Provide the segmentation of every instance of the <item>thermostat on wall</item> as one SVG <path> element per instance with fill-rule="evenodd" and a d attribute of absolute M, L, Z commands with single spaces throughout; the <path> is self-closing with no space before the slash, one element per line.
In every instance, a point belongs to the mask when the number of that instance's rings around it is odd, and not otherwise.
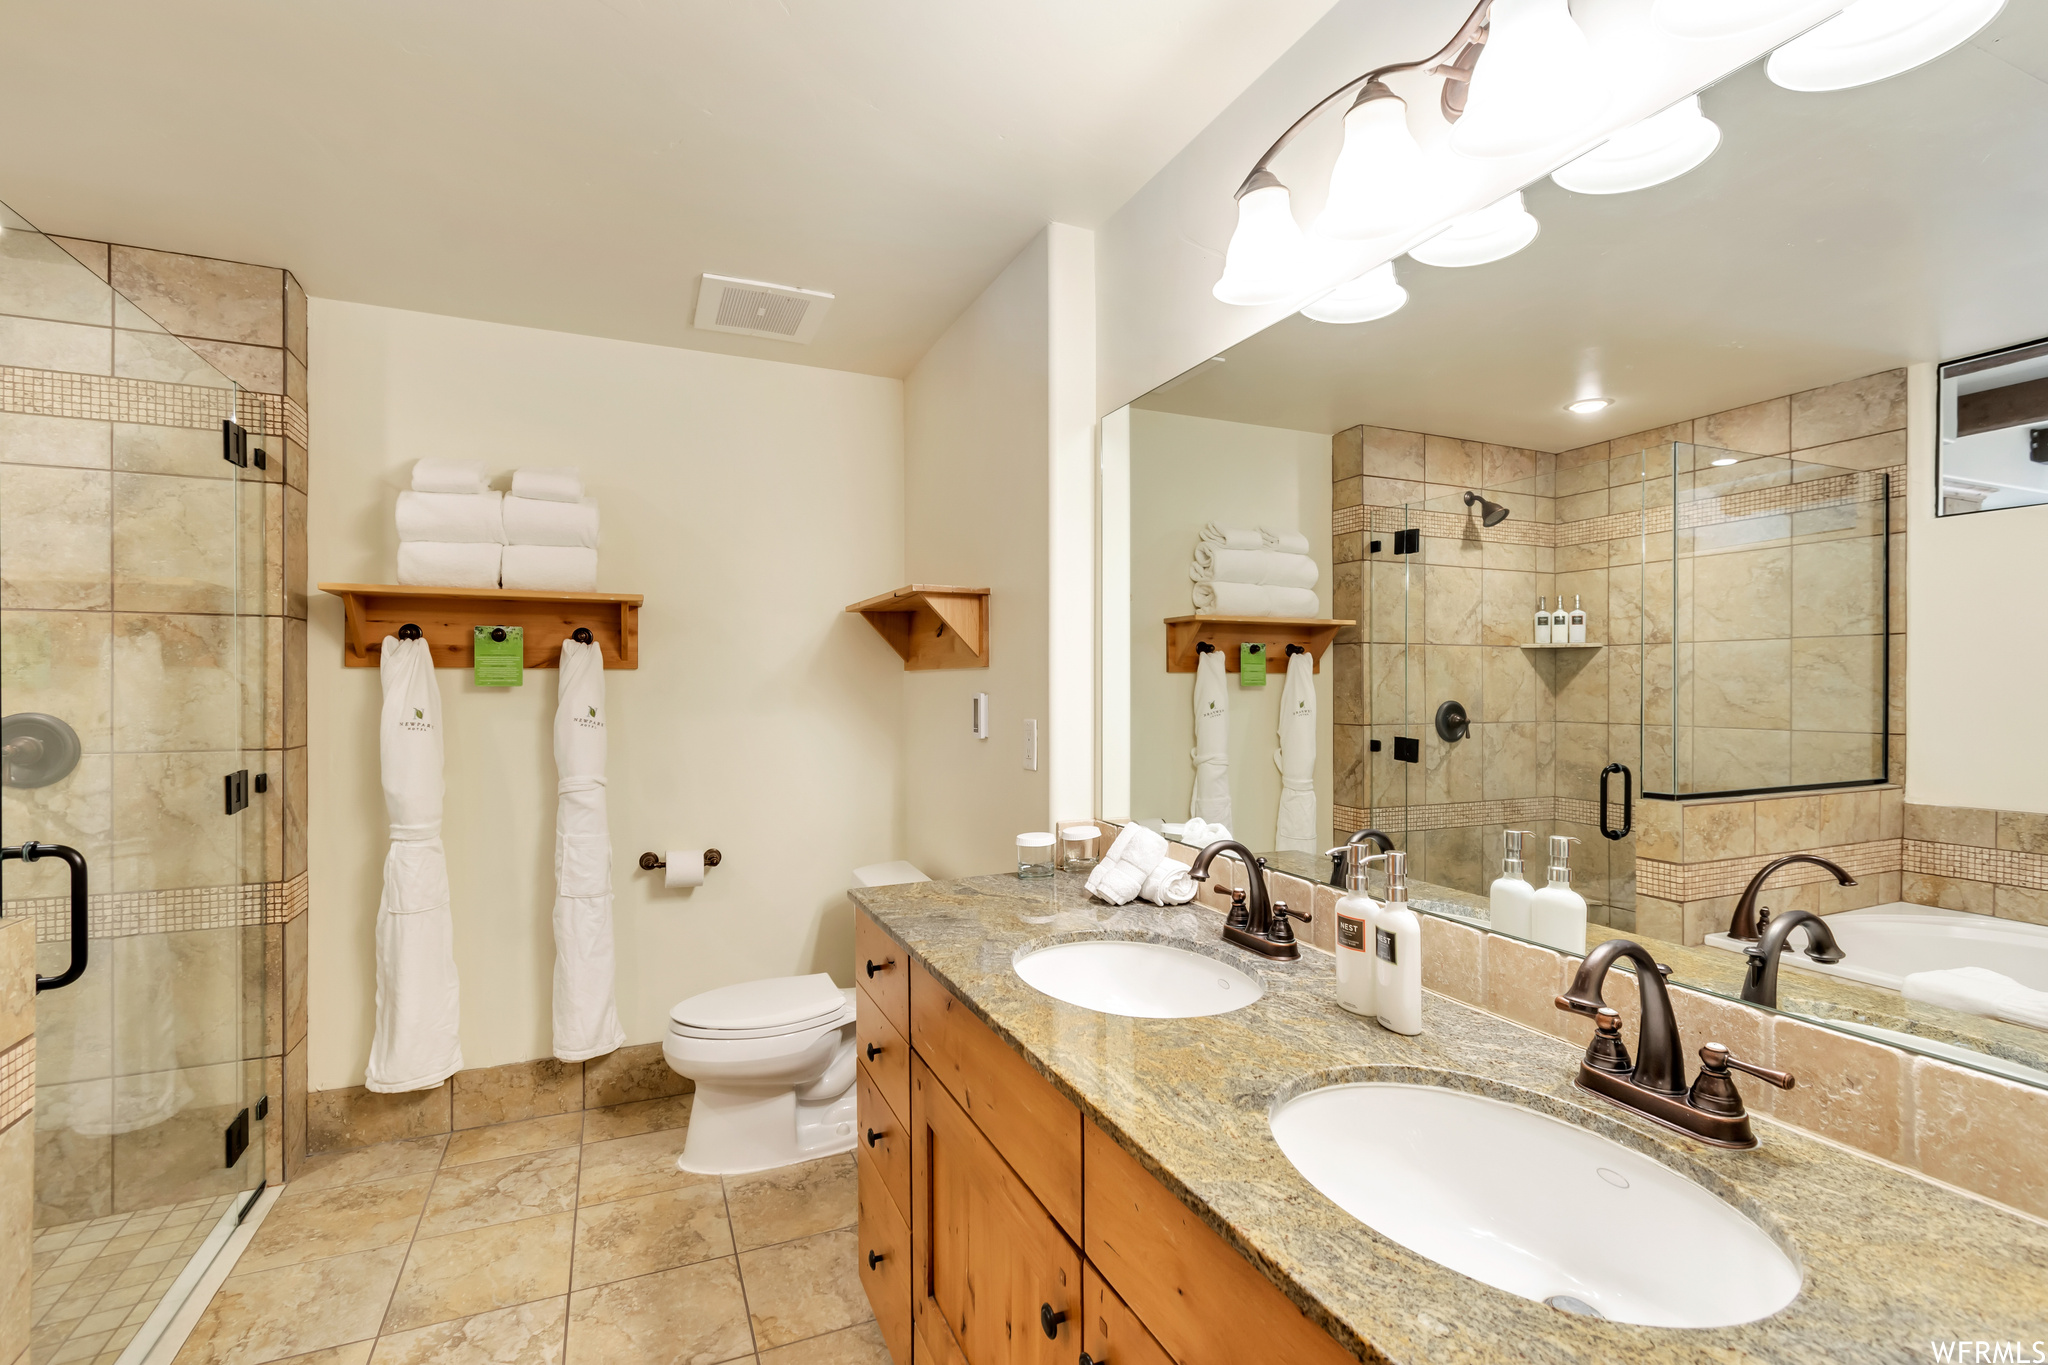
<path fill-rule="evenodd" d="M 989 737 L 989 726 L 988 693 L 976 693 L 972 699 L 972 730 L 975 738 L 985 740 Z"/>

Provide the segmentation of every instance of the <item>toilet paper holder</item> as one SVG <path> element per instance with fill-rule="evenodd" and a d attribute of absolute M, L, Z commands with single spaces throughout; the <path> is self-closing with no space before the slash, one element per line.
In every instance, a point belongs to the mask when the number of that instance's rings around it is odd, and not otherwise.
<path fill-rule="evenodd" d="M 643 852 L 639 858 L 639 865 L 641 869 L 649 871 L 663 869 L 667 866 L 665 859 L 655 852 Z M 704 853 L 703 861 L 707 868 L 719 866 L 722 861 L 722 854 L 717 848 L 707 848 Z"/>

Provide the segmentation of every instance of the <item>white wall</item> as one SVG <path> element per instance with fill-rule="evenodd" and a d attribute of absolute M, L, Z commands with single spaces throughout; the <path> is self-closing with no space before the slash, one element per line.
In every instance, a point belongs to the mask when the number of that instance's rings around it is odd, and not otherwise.
<path fill-rule="evenodd" d="M 311 580 L 389 582 L 394 574 L 393 497 L 418 456 L 473 454 L 503 472 L 525 463 L 578 464 L 604 515 L 600 587 L 645 593 L 638 671 L 607 671 L 619 1004 L 630 1042 L 658 1040 L 674 1001 L 727 981 L 820 969 L 851 979 L 850 868 L 904 855 L 899 806 L 903 672 L 894 652 L 845 604 L 903 583 L 903 388 L 895 380 L 314 299 L 311 303 L 313 493 L 308 534 Z M 535 671 L 514 691 L 476 689 L 460 671 L 439 670 L 448 737 L 446 830 L 462 985 L 464 1063 L 482 1066 L 549 1055 L 554 785 L 550 732 L 557 673 Z M 314 592 L 309 649 L 312 1089 L 360 1084 L 373 1021 L 372 931 L 387 835 L 377 765 L 378 672 L 341 667 L 341 603 Z M 716 845 L 726 860 L 695 892 L 668 892 L 635 865 L 641 850 Z"/>
<path fill-rule="evenodd" d="M 1330 436 L 1131 408 L 1129 414 L 1130 634 L 1130 817 L 1186 819 L 1192 790 L 1192 705 L 1194 674 L 1165 671 L 1165 619 L 1194 611 L 1188 567 L 1200 528 L 1207 522 L 1301 532 L 1308 536 L 1319 568 L 1318 590 L 1326 616 L 1332 609 Z M 1273 849 L 1281 779 L 1272 758 L 1285 676 L 1276 657 L 1264 688 L 1245 688 L 1230 674 L 1230 783 L 1235 835 L 1256 851 Z M 1316 776 L 1321 847 L 1331 846 L 1334 657 L 1328 653 L 1315 679 L 1319 725 Z"/>
<path fill-rule="evenodd" d="M 2048 505 L 1938 518 L 1935 513 L 1935 366 L 1923 363 L 1908 370 L 1907 582 L 1906 799 L 1910 803 L 2048 813 L 2048 730 L 2039 713 L 2048 671 L 2048 598 L 2039 590 L 2048 544 Z"/>

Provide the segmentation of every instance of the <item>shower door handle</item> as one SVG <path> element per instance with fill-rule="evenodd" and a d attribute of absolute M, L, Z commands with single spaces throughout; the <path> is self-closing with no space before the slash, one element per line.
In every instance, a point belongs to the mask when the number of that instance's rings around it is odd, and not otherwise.
<path fill-rule="evenodd" d="M 0 849 L 0 861 L 16 859 L 31 863 L 50 856 L 60 857 L 68 864 L 70 872 L 69 962 L 65 972 L 55 976 L 36 976 L 37 992 L 64 987 L 78 980 L 86 970 L 88 947 L 88 921 L 87 865 L 84 858 L 74 849 L 67 846 L 26 841 L 20 846 L 10 846 Z"/>
<path fill-rule="evenodd" d="M 1617 841 L 1631 834 L 1633 808 L 1632 773 L 1626 766 L 1611 762 L 1600 774 L 1600 832 L 1608 839 Z M 1609 827 L 1609 778 L 1617 772 L 1623 777 L 1621 826 L 1618 830 Z"/>

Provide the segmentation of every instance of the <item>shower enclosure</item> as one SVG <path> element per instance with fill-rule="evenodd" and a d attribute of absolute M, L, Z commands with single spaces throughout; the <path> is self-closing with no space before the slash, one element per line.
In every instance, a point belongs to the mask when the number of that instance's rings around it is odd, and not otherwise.
<path fill-rule="evenodd" d="M 278 476 L 263 447 L 282 422 L 272 399 L 243 391 L 110 284 L 108 249 L 51 237 L 0 207 L 0 699 L 7 739 L 0 830 L 10 851 L 51 844 L 75 851 L 86 869 L 86 940 L 74 946 L 67 867 L 62 855 L 5 861 L 0 927 L 10 945 L 32 943 L 37 972 L 59 978 L 82 946 L 84 972 L 34 997 L 32 1039 L 0 1041 L 30 1050 L 35 1088 L 7 1106 L 10 1139 L 33 1135 L 32 1174 L 15 1160 L 3 1179 L 33 1181 L 32 1360 L 139 1361 L 264 1181 L 280 1002 L 265 992 L 266 883 L 279 881 L 282 807 L 265 753 L 282 685 L 264 666 L 277 547 L 267 545 L 264 485 Z"/>

